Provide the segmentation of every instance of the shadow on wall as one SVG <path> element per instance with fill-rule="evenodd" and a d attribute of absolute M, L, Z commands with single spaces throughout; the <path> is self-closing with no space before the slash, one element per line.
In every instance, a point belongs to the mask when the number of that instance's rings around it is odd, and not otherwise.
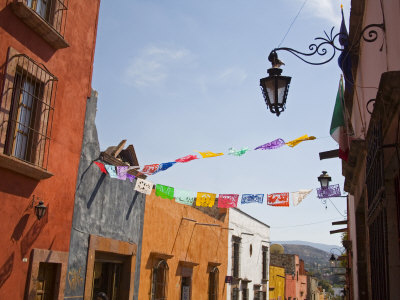
<path fill-rule="evenodd" d="M 21 242 L 20 249 L 21 247 L 21 256 L 24 257 L 28 252 L 35 240 L 37 239 L 44 227 L 48 222 L 48 216 L 50 212 L 50 205 L 48 205 L 46 214 L 45 215 L 40 221 L 36 219 L 34 223 L 24 237 Z"/>
<path fill-rule="evenodd" d="M 11 237 L 11 241 L 16 242 L 20 239 L 27 224 L 30 214 L 26 214 L 22 216 L 19 221 L 15 227 Z"/>
<path fill-rule="evenodd" d="M 87 206 L 88 210 L 91 206 L 94 200 L 95 199 L 99 189 L 100 189 L 101 186 L 107 175 L 103 173 L 102 173 L 93 191 L 92 192 L 87 204 Z"/>
<path fill-rule="evenodd" d="M 13 268 L 14 256 L 15 252 L 13 252 L 6 261 L 0 268 L 0 289 L 10 276 L 12 272 Z"/>
<path fill-rule="evenodd" d="M 137 197 L 139 196 L 139 192 L 135 191 L 135 193 L 134 193 L 132 201 L 129 208 L 127 212 L 126 219 L 127 220 L 128 220 L 131 212 L 135 203 L 136 203 Z"/>
<path fill-rule="evenodd" d="M 54 54 L 56 50 L 54 49 L 44 40 L 35 32 L 31 29 L 16 16 L 12 11 L 8 4 L 4 9 L 0 11 L 0 26 L 12 36 L 42 59 L 43 61 L 48 62 Z"/>

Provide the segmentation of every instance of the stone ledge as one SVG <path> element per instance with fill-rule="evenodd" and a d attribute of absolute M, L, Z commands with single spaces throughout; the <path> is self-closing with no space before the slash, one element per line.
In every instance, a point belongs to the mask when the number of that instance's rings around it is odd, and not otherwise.
<path fill-rule="evenodd" d="M 11 8 L 14 13 L 27 25 L 33 30 L 37 33 L 48 43 L 55 49 L 60 49 L 69 47 L 69 45 L 60 33 L 55 29 L 41 17 L 33 10 L 29 7 L 21 0 L 16 1 L 11 3 Z"/>
<path fill-rule="evenodd" d="M 53 174 L 43 169 L 18 159 L 17 158 L 0 153 L 0 168 L 4 168 L 9 170 L 37 180 L 40 180 L 49 178 L 53 176 Z"/>

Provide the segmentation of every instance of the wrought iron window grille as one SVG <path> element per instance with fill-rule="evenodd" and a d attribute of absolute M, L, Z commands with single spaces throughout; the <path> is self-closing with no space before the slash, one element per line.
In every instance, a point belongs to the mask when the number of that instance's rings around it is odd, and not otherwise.
<path fill-rule="evenodd" d="M 55 101 L 58 79 L 43 65 L 36 62 L 29 57 L 23 54 L 12 55 L 7 63 L 4 81 L 4 88 L 1 100 L 1 110 L 0 114 L 3 121 L 0 125 L 0 143 L 4 154 L 11 156 L 45 170 L 47 170 Z"/>
<path fill-rule="evenodd" d="M 169 268 L 167 262 L 164 260 L 159 260 L 155 266 L 153 267 L 152 274 L 152 280 L 151 299 L 154 300 L 166 300 L 167 298 L 168 275 L 168 272 Z"/>
<path fill-rule="evenodd" d="M 69 0 L 16 0 L 21 1 L 28 7 L 33 11 L 42 19 L 48 24 L 52 27 L 63 37 L 64 37 L 66 21 L 67 13 L 68 9 L 67 2 Z"/>

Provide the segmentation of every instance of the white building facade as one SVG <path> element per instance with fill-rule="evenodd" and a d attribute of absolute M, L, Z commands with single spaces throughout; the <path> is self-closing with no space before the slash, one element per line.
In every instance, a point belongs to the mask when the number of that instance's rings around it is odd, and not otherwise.
<path fill-rule="evenodd" d="M 228 267 L 226 281 L 231 281 L 226 283 L 227 293 L 227 300 L 263 300 L 268 299 L 269 289 L 269 273 L 270 251 L 270 227 L 262 222 L 236 208 L 230 208 L 229 215 Z"/>

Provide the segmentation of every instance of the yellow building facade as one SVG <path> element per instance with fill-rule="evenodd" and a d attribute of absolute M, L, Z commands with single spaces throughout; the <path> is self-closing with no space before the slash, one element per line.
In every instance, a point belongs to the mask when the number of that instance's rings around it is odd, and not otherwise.
<path fill-rule="evenodd" d="M 285 298 L 285 269 L 282 267 L 274 266 L 270 265 L 269 272 L 269 299 L 272 300 L 284 300 Z"/>

